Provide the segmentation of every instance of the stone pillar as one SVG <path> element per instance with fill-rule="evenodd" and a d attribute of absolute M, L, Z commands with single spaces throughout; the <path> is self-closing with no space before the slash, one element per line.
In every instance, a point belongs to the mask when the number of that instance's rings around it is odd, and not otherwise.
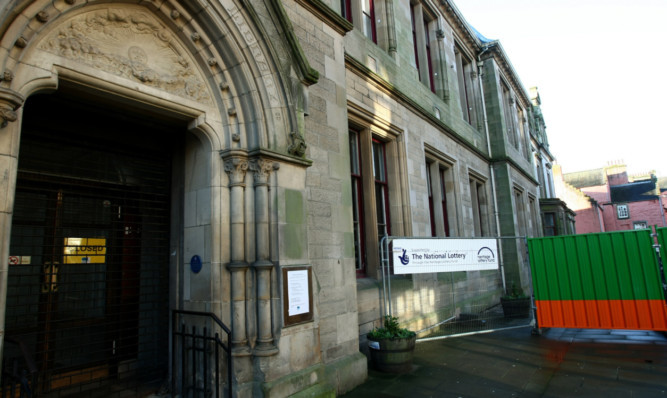
<path fill-rule="evenodd" d="M 256 271 L 257 301 L 257 316 L 258 328 L 257 345 L 253 353 L 258 356 L 265 356 L 277 354 L 278 350 L 273 343 L 271 297 L 271 281 L 273 264 L 270 260 L 269 205 L 269 178 L 271 171 L 278 167 L 273 162 L 259 158 L 251 161 L 251 168 L 254 173 L 255 205 L 256 256 L 256 261 L 252 264 Z"/>
<path fill-rule="evenodd" d="M 17 109 L 22 106 L 24 99 L 20 94 L 5 88 L 0 88 L 0 170 L 4 171 L 0 178 L 0 235 L 3 239 L 0 239 L 0 267 L 0 357 L 4 347 L 6 299 L 9 267 L 8 263 L 9 251 L 9 239 L 11 232 L 11 220 L 13 211 L 15 187 L 18 163 L 18 147 L 17 142 L 20 135 L 20 122 L 17 122 L 18 116 Z M 0 363 L 0 372 L 2 371 Z"/>
<path fill-rule="evenodd" d="M 232 343 L 233 355 L 238 356 L 250 355 L 246 326 L 246 273 L 248 266 L 245 257 L 244 199 L 245 179 L 248 162 L 244 155 L 233 154 L 224 160 L 224 170 L 229 175 L 230 195 L 230 213 L 231 231 L 230 236 L 231 260 L 227 267 L 231 274 L 232 326 Z"/>

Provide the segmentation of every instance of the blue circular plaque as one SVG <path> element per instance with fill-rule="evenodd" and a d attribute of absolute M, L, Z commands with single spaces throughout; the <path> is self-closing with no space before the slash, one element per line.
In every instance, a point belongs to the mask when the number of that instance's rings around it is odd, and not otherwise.
<path fill-rule="evenodd" d="M 190 262 L 191 270 L 192 272 L 196 274 L 200 272 L 202 268 L 202 262 L 200 256 L 196 255 L 193 255 Z"/>

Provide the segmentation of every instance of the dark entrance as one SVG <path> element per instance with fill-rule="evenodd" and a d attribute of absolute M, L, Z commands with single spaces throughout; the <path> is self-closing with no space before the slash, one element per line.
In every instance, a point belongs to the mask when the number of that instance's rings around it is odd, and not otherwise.
<path fill-rule="evenodd" d="M 88 98 L 88 103 L 76 99 L 82 97 L 60 89 L 59 94 L 32 96 L 25 105 L 10 251 L 17 264 L 10 265 L 6 313 L 7 346 L 4 357 L 6 363 L 21 352 L 13 341 L 23 343 L 34 360 L 38 371 L 38 380 L 32 388 L 40 396 L 63 396 L 82 393 L 87 396 L 140 395 L 155 389 L 168 376 L 168 320 L 170 207 L 172 164 L 178 137 L 183 137 L 184 126 L 145 114 Z"/>

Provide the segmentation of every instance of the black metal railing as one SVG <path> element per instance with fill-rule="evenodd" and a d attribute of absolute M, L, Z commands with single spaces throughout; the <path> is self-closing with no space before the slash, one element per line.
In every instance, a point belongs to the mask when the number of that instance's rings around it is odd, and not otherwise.
<path fill-rule="evenodd" d="M 5 337 L 5 352 L 2 370 L 2 384 L 0 388 L 0 397 L 15 398 L 15 397 L 30 398 L 33 396 L 33 391 L 37 385 L 38 372 L 36 364 L 23 342 L 9 337 Z"/>
<path fill-rule="evenodd" d="M 220 368 L 220 352 L 221 348 L 226 354 L 227 379 L 226 384 L 228 398 L 232 398 L 232 366 L 231 343 L 231 330 L 214 313 L 182 310 L 173 310 L 172 370 L 172 393 L 180 391 L 182 397 L 214 397 L 219 398 L 221 393 Z M 209 324 L 206 320 L 209 320 L 226 334 L 226 342 L 221 339 L 219 331 L 212 332 L 209 328 L 200 324 Z M 186 318 L 192 321 L 189 324 L 185 322 Z"/>

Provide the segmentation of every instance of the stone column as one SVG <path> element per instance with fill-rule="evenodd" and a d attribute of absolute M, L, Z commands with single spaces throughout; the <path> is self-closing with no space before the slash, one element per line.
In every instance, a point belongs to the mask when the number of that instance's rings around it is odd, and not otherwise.
<path fill-rule="evenodd" d="M 269 205 L 269 177 L 272 170 L 279 166 L 270 161 L 259 158 L 251 161 L 251 168 L 254 173 L 255 205 L 256 256 L 256 261 L 252 264 L 256 271 L 258 336 L 254 354 L 258 356 L 265 356 L 277 354 L 278 350 L 273 343 L 271 308 L 271 276 L 273 268 L 273 264 L 270 260 Z"/>
<path fill-rule="evenodd" d="M 238 356 L 250 355 L 246 326 L 246 272 L 249 266 L 245 260 L 244 195 L 246 171 L 248 167 L 248 162 L 244 155 L 233 154 L 223 161 L 225 172 L 229 175 L 230 195 L 230 213 L 231 231 L 230 236 L 231 260 L 227 267 L 231 274 L 232 326 L 232 343 L 233 355 Z"/>
<path fill-rule="evenodd" d="M 6 299 L 9 267 L 8 263 L 9 251 L 9 239 L 11 232 L 11 221 L 13 210 L 16 178 L 18 163 L 18 152 L 19 146 L 16 144 L 20 135 L 20 122 L 17 122 L 18 118 L 17 110 L 24 102 L 24 98 L 18 93 L 5 88 L 0 88 L 0 170 L 3 170 L 3 174 L 0 178 L 0 237 L 0 271 L 0 355 L 3 351 L 4 347 Z M 0 363 L 0 372 L 2 371 Z"/>

